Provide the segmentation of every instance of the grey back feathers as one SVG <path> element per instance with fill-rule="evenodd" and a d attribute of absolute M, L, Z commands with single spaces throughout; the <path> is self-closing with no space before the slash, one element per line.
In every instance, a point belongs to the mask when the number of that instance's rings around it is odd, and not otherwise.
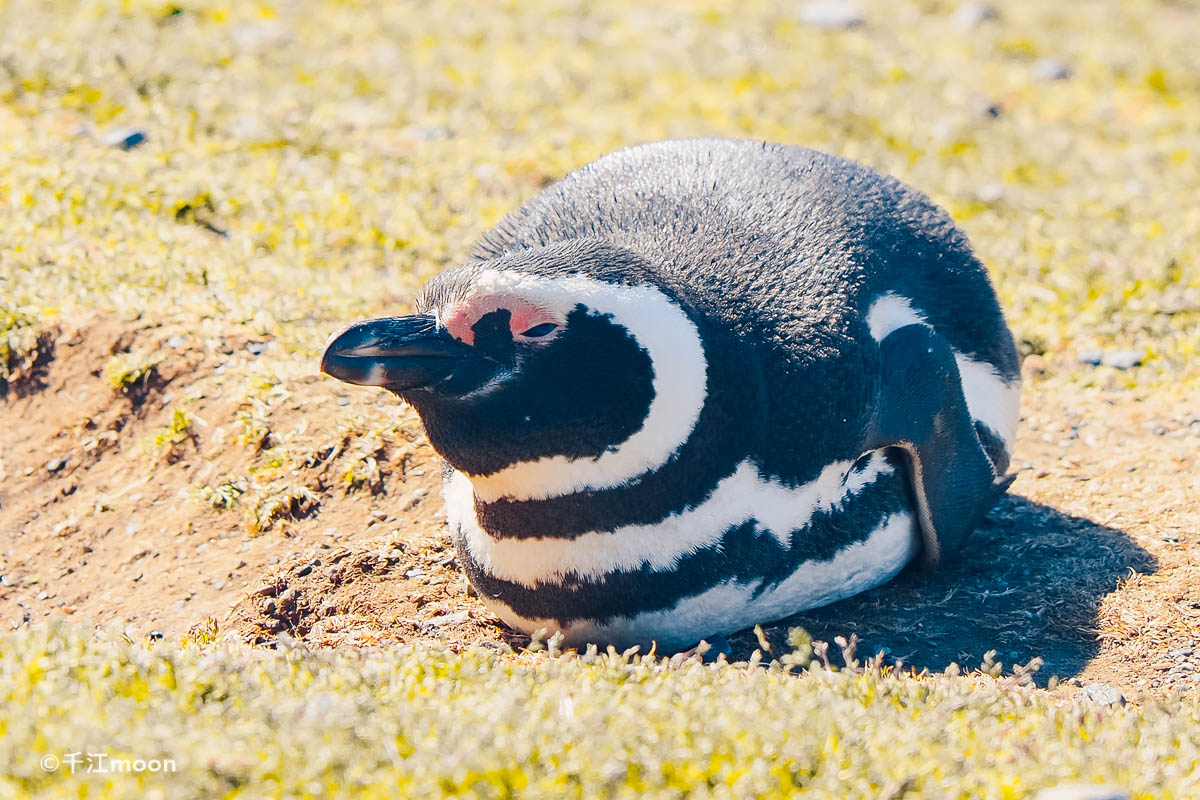
<path fill-rule="evenodd" d="M 813 150 L 764 142 L 699 139 L 658 143 L 617 151 L 573 172 L 501 220 L 471 251 L 472 260 L 489 260 L 571 239 L 602 239 L 643 255 L 666 285 L 679 288 L 706 313 L 755 338 L 772 339 L 809 353 L 815 346 L 838 348 L 866 315 L 864 304 L 885 291 L 931 301 L 923 311 L 957 351 L 995 365 L 1009 379 L 1019 374 L 1017 356 L 983 267 L 949 216 L 919 192 L 858 163 Z"/>

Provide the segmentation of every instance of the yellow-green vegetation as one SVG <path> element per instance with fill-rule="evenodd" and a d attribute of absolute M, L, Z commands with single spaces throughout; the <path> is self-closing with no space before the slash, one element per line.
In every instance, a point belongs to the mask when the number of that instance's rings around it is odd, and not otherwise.
<path fill-rule="evenodd" d="M 143 386 L 151 379 L 158 364 L 163 358 L 158 355 L 143 354 L 139 356 L 131 354 L 123 354 L 112 357 L 105 365 L 103 369 L 103 377 L 106 383 L 114 389 L 120 392 L 126 393 L 136 390 L 139 386 Z"/>
<path fill-rule="evenodd" d="M 804 21 L 797 2 L 403 2 L 241 2 L 114 0 L 7 0 L 0 10 L 0 391 L 28 376 L 66 322 L 152 319 L 174 324 L 221 366 L 229 418 L 209 420 L 203 434 L 244 454 L 243 463 L 192 488 L 199 501 L 243 516 L 255 532 L 312 511 L 319 498 L 293 475 L 314 454 L 289 446 L 290 428 L 275 424 L 292 382 L 312 375 L 320 342 L 341 322 L 405 308 L 422 280 L 463 257 L 472 240 L 514 206 L 572 168 L 621 146 L 670 137 L 723 135 L 802 144 L 863 160 L 926 191 L 962 224 L 990 269 L 1023 351 L 1047 356 L 1070 381 L 1144 383 L 1200 378 L 1200 47 L 1200 10 L 1191 2 L 1002 2 L 996 19 L 966 20 L 945 0 L 863 0 L 861 26 L 829 31 Z M 871 669 L 839 672 L 626 659 L 403 650 L 380 653 L 248 653 L 25 629 L 0 635 L 0 797 L 519 796 L 781 796 L 802 787 L 813 797 L 1022 798 L 1058 781 L 1111 781 L 1138 797 L 1199 797 L 1198 709 L 1193 700 L 1107 709 L 1030 688 L 1026 677 L 898 676 Z M 330 431 L 325 463 L 348 451 L 359 459 L 329 482 L 350 491 L 376 491 L 382 447 L 405 443 L 388 405 L 372 417 L 328 407 L 309 415 Z M 131 392 L 151 379 L 164 354 L 135 350 L 95 364 L 115 391 Z M 97 774 L 64 766 L 68 753 L 176 761 L 177 773 Z M 1128 371 L 1075 365 L 1080 348 L 1137 347 L 1145 365 Z M 196 433 L 181 396 L 171 423 L 156 434 L 157 448 L 180 449 Z M 271 343 L 257 363 L 225 339 Z"/>
<path fill-rule="evenodd" d="M 231 509 L 239 503 L 239 499 L 246 491 L 245 483 L 229 478 L 214 486 L 204 486 L 199 493 L 200 499 L 215 508 Z"/>
<path fill-rule="evenodd" d="M 49 2 L 12 0 L 0 9 L 0 226 L 9 244 L 0 253 L 0 320 L 19 327 L 94 308 L 131 316 L 147 309 L 190 310 L 281 339 L 287 349 L 309 357 L 335 322 L 404 305 L 420 280 L 460 258 L 474 237 L 547 181 L 613 148 L 659 138 L 704 135 L 758 137 L 813 146 L 864 160 L 925 190 L 963 224 L 992 270 L 1018 336 L 1035 351 L 1112 344 L 1141 346 L 1151 373 L 1194 363 L 1200 307 L 1200 69 L 1194 4 L 1004 2 L 998 18 L 966 27 L 947 2 L 865 2 L 859 28 L 830 32 L 804 22 L 793 2 L 583 3 L 394 3 Z M 108 143 L 123 125 L 145 132 L 146 142 L 127 151 Z"/>
<path fill-rule="evenodd" d="M 319 504 L 319 499 L 313 491 L 303 486 L 295 486 L 270 493 L 257 504 L 249 521 L 249 531 L 257 533 L 270 528 L 278 519 L 296 519 L 313 512 Z"/>
<path fill-rule="evenodd" d="M 800 790 L 812 798 L 1018 798 L 1062 782 L 1083 780 L 1123 787 L 1135 798 L 1195 797 L 1200 790 L 1200 709 L 1193 703 L 1106 708 L 1033 690 L 1025 677 L 899 677 L 870 663 L 856 670 L 717 664 L 605 654 L 507 656 L 482 650 L 455 655 L 440 650 L 403 648 L 364 654 L 291 652 L 267 657 L 223 648 L 128 642 L 112 632 L 97 637 L 28 628 L 0 640 L 0 797 L 547 797 L 788 797 Z M 101 774 L 70 765 L 72 753 L 92 754 L 93 765 L 144 761 L 145 771 Z M 152 760 L 177 771 L 149 771 Z"/>

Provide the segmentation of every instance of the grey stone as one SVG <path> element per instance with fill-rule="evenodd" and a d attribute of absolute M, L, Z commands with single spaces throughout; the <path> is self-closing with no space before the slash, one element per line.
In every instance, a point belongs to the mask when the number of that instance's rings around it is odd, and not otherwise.
<path fill-rule="evenodd" d="M 1081 696 L 1099 705 L 1112 706 L 1125 705 L 1125 698 L 1121 693 L 1110 685 L 1100 682 L 1094 682 L 1083 686 L 1080 692 Z"/>
<path fill-rule="evenodd" d="M 1102 359 L 1102 364 L 1121 370 L 1126 370 L 1140 365 L 1145 357 L 1145 352 L 1140 350 L 1111 350 L 1104 353 Z"/>
<path fill-rule="evenodd" d="M 1004 189 L 1002 185 L 995 183 L 988 183 L 978 187 L 976 191 L 976 197 L 982 202 L 990 204 L 994 203 L 1000 200 L 1004 197 Z"/>
<path fill-rule="evenodd" d="M 124 127 L 110 130 L 103 136 L 102 140 L 105 145 L 128 151 L 144 143 L 147 139 L 146 133 L 140 129 L 129 127 Z"/>
<path fill-rule="evenodd" d="M 973 1 L 964 3 L 957 8 L 951 17 L 952 25 L 962 33 L 973 29 L 988 21 L 993 21 L 999 19 L 999 14 L 995 6 L 986 2 Z"/>
<path fill-rule="evenodd" d="M 422 623 L 422 630 L 426 629 L 457 624 L 467 621 L 469 618 L 469 611 L 460 611 L 430 618 Z"/>
<path fill-rule="evenodd" d="M 1058 57 L 1047 57 L 1036 60 L 1033 65 L 1032 70 L 1034 76 L 1039 79 L 1049 81 L 1067 80 L 1072 76 L 1073 72 L 1071 65 L 1063 59 Z"/>
<path fill-rule="evenodd" d="M 1104 352 L 1097 350 L 1083 350 L 1078 353 L 1077 358 L 1080 363 L 1096 366 L 1101 364 L 1104 357 Z"/>
<path fill-rule="evenodd" d="M 865 18 L 861 10 L 853 4 L 839 0 L 811 0 L 800 6 L 799 17 L 802 22 L 824 30 L 842 30 L 858 27 L 864 24 Z"/>

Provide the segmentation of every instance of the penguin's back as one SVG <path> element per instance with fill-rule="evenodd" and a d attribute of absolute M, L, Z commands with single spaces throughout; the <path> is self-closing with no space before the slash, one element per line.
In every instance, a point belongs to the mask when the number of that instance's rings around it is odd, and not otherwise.
<path fill-rule="evenodd" d="M 572 172 L 507 216 L 478 242 L 471 256 L 485 259 L 574 238 L 601 238 L 639 252 L 661 272 L 664 283 L 682 288 L 686 297 L 735 324 L 748 322 L 823 326 L 852 324 L 846 317 L 865 319 L 873 300 L 889 292 L 910 301 L 957 351 L 994 365 L 1004 378 L 1018 374 L 1016 354 L 985 269 L 949 216 L 919 192 L 856 162 L 810 149 L 756 141 L 693 139 L 646 144 L 615 152 Z"/>
<path fill-rule="evenodd" d="M 756 348 L 770 398 L 771 433 L 762 456 L 768 472 L 805 480 L 823 465 L 805 452 L 829 453 L 829 443 L 852 442 L 873 415 L 880 335 L 915 320 L 930 324 L 962 358 L 961 366 L 978 365 L 975 407 L 992 422 L 998 451 L 1011 449 L 1012 410 L 985 407 L 995 386 L 1012 384 L 1020 372 L 1015 348 L 985 269 L 949 216 L 921 193 L 856 162 L 805 148 L 754 141 L 698 139 L 653 143 L 618 151 L 576 170 L 507 216 L 478 242 L 471 256 L 481 261 L 570 239 L 602 239 L 639 253 L 657 272 L 658 280 L 699 312 Z"/>

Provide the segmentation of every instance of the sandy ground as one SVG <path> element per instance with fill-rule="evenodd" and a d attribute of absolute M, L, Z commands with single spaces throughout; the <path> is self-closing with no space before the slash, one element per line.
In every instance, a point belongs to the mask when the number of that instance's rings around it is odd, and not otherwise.
<path fill-rule="evenodd" d="M 458 647 L 481 643 L 520 645 L 528 640 L 504 628 L 472 594 L 456 564 L 442 520 L 437 461 L 412 414 L 382 392 L 350 388 L 310 373 L 286 381 L 269 424 L 295 451 L 311 453 L 291 477 L 315 499 L 293 501 L 266 526 L 247 524 L 245 513 L 211 506 L 196 491 L 244 461 L 241 444 L 216 425 L 199 426 L 163 445 L 161 432 L 171 424 L 171 401 L 186 396 L 197 419 L 237 419 L 240 402 L 223 382 L 215 360 L 258 358 L 239 340 L 211 341 L 186 324 L 108 322 L 54 331 L 41 366 L 0 405 L 0 631 L 58 616 L 83 624 L 122 622 L 131 635 L 177 636 L 209 618 L 247 642 L 272 645 L 281 634 L 314 646 L 364 646 L 427 639 Z M 970 541 L 961 564 L 930 575 L 913 568 L 874 592 L 765 628 L 773 650 L 785 648 L 787 628 L 800 623 L 821 640 L 857 633 L 862 654 L 880 650 L 919 668 L 979 664 L 989 649 L 1006 665 L 1044 657 L 1042 675 L 1110 683 L 1131 694 L 1194 689 L 1200 660 L 1200 498 L 1196 488 L 1200 442 L 1200 395 L 1194 390 L 1085 389 L 1028 371 L 1013 488 Z M 351 492 L 339 478 L 350 456 L 350 435 L 322 427 L 323 410 L 334 407 L 367 415 L 397 415 L 397 433 L 374 448 L 378 477 Z M 123 392 L 110 388 L 97 367 L 115 354 L 142 348 L 170 353 L 150 378 Z M 746 656 L 759 642 L 746 632 L 730 639 L 733 656 Z"/>

